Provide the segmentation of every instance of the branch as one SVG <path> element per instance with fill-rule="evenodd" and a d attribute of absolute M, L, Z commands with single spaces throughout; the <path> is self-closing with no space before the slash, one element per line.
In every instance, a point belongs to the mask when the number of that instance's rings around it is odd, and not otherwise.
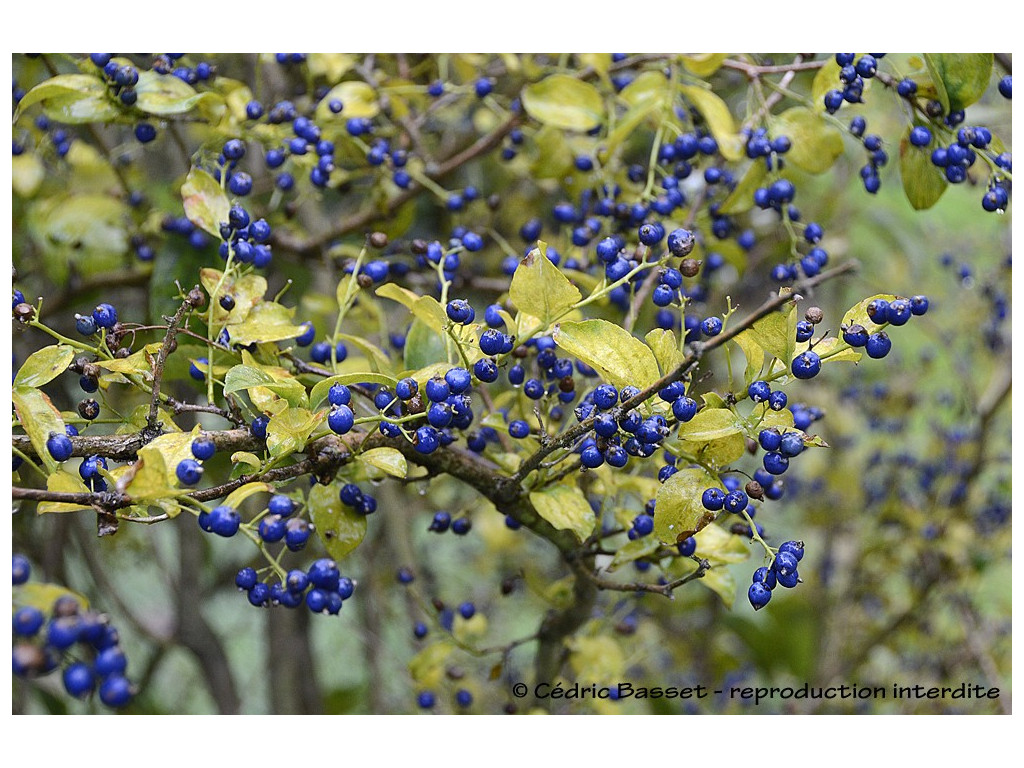
<path fill-rule="evenodd" d="M 852 261 L 835 268 L 794 283 L 792 293 L 773 296 L 738 323 L 729 327 L 726 331 L 706 341 L 691 345 L 691 350 L 677 368 L 662 377 L 632 398 L 624 402 L 610 414 L 616 418 L 641 404 L 665 386 L 684 377 L 699 361 L 705 353 L 731 340 L 758 321 L 780 308 L 788 302 L 800 299 L 800 291 L 806 291 L 824 282 L 857 269 L 857 263 Z M 523 493 L 521 482 L 532 472 L 537 469 L 545 457 L 557 450 L 570 445 L 589 431 L 593 426 L 595 417 L 591 416 L 571 428 L 556 439 L 552 440 L 522 462 L 518 471 L 503 482 L 502 494 L 512 496 Z"/>
<path fill-rule="evenodd" d="M 354 232 L 363 230 L 374 222 L 388 219 L 403 205 L 417 196 L 425 187 L 413 181 L 407 189 L 392 198 L 381 208 L 369 207 L 341 221 L 335 228 L 306 239 L 300 239 L 284 232 L 275 232 L 273 239 L 274 244 L 303 258 L 313 258 L 332 240 Z M 468 147 L 432 168 L 426 169 L 426 175 L 432 182 L 449 174 L 462 165 L 498 146 L 502 140 L 520 121 L 519 114 L 513 114 L 487 134 Z"/>
<path fill-rule="evenodd" d="M 152 398 L 146 424 L 151 431 L 159 428 L 158 418 L 160 399 L 160 391 L 165 363 L 168 356 L 176 346 L 175 339 L 180 325 L 186 313 L 194 307 L 192 298 L 186 298 L 173 316 L 169 321 L 161 348 L 158 353 L 153 370 Z M 196 285 L 192 290 L 197 296 L 200 286 Z"/>

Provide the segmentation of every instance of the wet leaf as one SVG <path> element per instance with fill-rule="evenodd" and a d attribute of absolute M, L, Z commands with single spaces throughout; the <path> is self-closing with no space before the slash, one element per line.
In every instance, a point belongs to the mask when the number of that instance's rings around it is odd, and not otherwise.
<path fill-rule="evenodd" d="M 946 112 L 962 110 L 979 100 L 987 88 L 991 77 L 994 57 L 992 53 L 925 53 L 924 58 L 934 83 L 941 83 L 942 87 L 938 89 L 938 97 Z"/>
<path fill-rule="evenodd" d="M 328 554 L 337 561 L 341 560 L 361 543 L 366 533 L 367 524 L 365 516 L 360 515 L 340 501 L 338 485 L 334 484 L 327 486 L 317 484 L 310 489 L 307 501 L 310 517 L 321 540 Z"/>
<path fill-rule="evenodd" d="M 162 75 L 151 70 L 140 72 L 139 79 L 135 89 L 138 95 L 135 107 L 141 111 L 160 116 L 178 115 L 188 112 L 204 101 L 215 101 L 222 98 L 213 92 L 197 93 L 194 88 L 173 74 Z"/>
<path fill-rule="evenodd" d="M 302 451 L 314 429 L 326 418 L 326 411 L 321 411 L 314 413 L 302 408 L 288 408 L 270 418 L 267 429 L 267 446 L 270 456 L 275 458 Z"/>
<path fill-rule="evenodd" d="M 77 475 L 59 469 L 47 477 L 46 487 L 48 491 L 66 493 L 87 493 L 91 491 Z M 92 508 L 90 506 L 61 502 L 45 501 L 39 503 L 37 507 L 37 514 L 74 512 Z"/>
<path fill-rule="evenodd" d="M 675 334 L 672 330 L 654 329 L 645 336 L 645 340 L 654 353 L 662 374 L 666 375 L 675 370 L 684 362 L 685 356 L 679 348 L 678 341 Z"/>
<path fill-rule="evenodd" d="M 357 456 L 357 460 L 394 477 L 406 478 L 408 470 L 407 462 L 403 454 L 394 448 L 383 447 L 365 451 Z"/>
<path fill-rule="evenodd" d="M 59 465 L 52 457 L 46 447 L 46 443 L 51 433 L 65 434 L 65 425 L 60 413 L 53 405 L 47 395 L 40 390 L 29 386 L 15 386 L 12 390 L 13 404 L 22 427 L 29 438 L 36 453 L 45 464 L 51 473 L 57 470 Z"/>

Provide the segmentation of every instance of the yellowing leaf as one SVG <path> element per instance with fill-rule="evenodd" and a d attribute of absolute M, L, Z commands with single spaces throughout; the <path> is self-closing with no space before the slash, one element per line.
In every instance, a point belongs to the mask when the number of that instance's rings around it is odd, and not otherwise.
<path fill-rule="evenodd" d="M 46 170 L 42 162 L 35 153 L 27 153 L 12 157 L 12 188 L 17 195 L 27 198 L 33 196 L 39 188 L 45 178 Z"/>
<path fill-rule="evenodd" d="M 50 454 L 46 447 L 46 443 L 51 433 L 65 434 L 65 426 L 60 413 L 52 404 L 48 396 L 40 390 L 29 386 L 14 386 L 12 392 L 13 404 L 20 422 L 29 438 L 36 453 L 47 466 L 50 472 L 56 471 L 58 464 Z"/>
<path fill-rule="evenodd" d="M 718 143 L 720 153 L 728 160 L 737 162 L 743 155 L 743 141 L 737 133 L 732 115 L 726 103 L 713 91 L 696 86 L 682 85 L 679 91 L 691 102 L 704 118 L 713 136 Z"/>
<path fill-rule="evenodd" d="M 862 300 L 848 310 L 844 315 L 841 326 L 849 326 L 857 323 L 870 331 L 877 326 L 867 313 L 867 306 L 877 299 L 883 300 L 889 303 L 898 297 L 892 294 L 877 294 Z"/>
<path fill-rule="evenodd" d="M 407 462 L 403 454 L 394 448 L 383 447 L 365 451 L 358 456 L 357 460 L 394 477 L 405 478 L 408 471 Z"/>
<path fill-rule="evenodd" d="M 673 546 L 702 529 L 715 519 L 715 515 L 703 507 L 701 497 L 705 489 L 712 487 L 723 488 L 716 478 L 702 468 L 688 468 L 681 470 L 668 478 L 658 491 L 656 498 L 654 535 L 663 542 Z"/>
<path fill-rule="evenodd" d="M 522 91 L 522 103 L 525 110 L 533 119 L 556 128 L 584 132 L 601 125 L 605 118 L 604 101 L 596 87 L 573 76 L 562 74 L 552 74 L 540 81 L 529 85 Z"/>
<path fill-rule="evenodd" d="M 326 415 L 324 411 L 313 413 L 303 408 L 288 408 L 271 417 L 267 427 L 267 447 L 271 457 L 277 457 L 301 451 L 305 446 L 308 439 L 318 424 L 322 422 Z"/>
<path fill-rule="evenodd" d="M 565 322 L 556 326 L 553 335 L 556 344 L 570 354 L 575 356 L 595 369 L 607 380 L 620 388 L 629 385 L 645 388 L 659 379 L 658 363 L 651 348 L 619 326 L 601 319 L 592 319 L 579 322 Z"/>
<path fill-rule="evenodd" d="M 827 171 L 844 151 L 842 136 L 838 129 L 826 121 L 821 115 L 803 107 L 792 107 L 778 116 L 772 124 L 773 135 L 786 135 L 792 140 L 791 150 L 786 154 L 786 159 L 801 169 L 817 174 Z"/>
<path fill-rule="evenodd" d="M 517 308 L 540 319 L 543 323 L 547 324 L 560 317 L 582 298 L 580 292 L 550 260 L 546 254 L 547 244 L 540 241 L 537 248 L 532 249 L 520 263 L 513 276 L 509 291 L 509 297 Z"/>
<path fill-rule="evenodd" d="M 365 118 L 370 119 L 376 116 L 380 110 L 376 92 L 368 83 L 356 80 L 342 82 L 330 90 L 319 102 L 316 112 L 316 121 L 346 120 L 350 118 Z M 343 105 L 343 111 L 335 115 L 329 108 L 329 104 L 336 99 L 341 101 Z"/>
<path fill-rule="evenodd" d="M 727 59 L 729 54 L 725 53 L 704 53 L 700 54 L 693 54 L 683 55 L 681 58 L 684 68 L 699 77 L 708 77 L 719 69 L 722 63 Z"/>
<path fill-rule="evenodd" d="M 54 379 L 66 370 L 74 358 L 75 352 L 72 347 L 65 345 L 52 345 L 39 350 L 31 354 L 20 367 L 14 379 L 13 385 L 35 388 L 40 387 Z"/>
<path fill-rule="evenodd" d="M 66 493 L 89 493 L 89 489 L 79 477 L 63 470 L 58 469 L 47 477 L 46 487 L 48 491 Z M 37 507 L 37 514 L 73 512 L 91 508 L 89 506 L 63 502 L 44 501 L 39 503 Z"/>
<path fill-rule="evenodd" d="M 160 116 L 178 115 L 188 112 L 204 101 L 219 101 L 222 97 L 212 92 L 197 93 L 194 88 L 173 74 L 162 75 L 152 70 L 141 71 L 135 89 L 138 95 L 135 107 L 141 111 Z"/>
<path fill-rule="evenodd" d="M 592 533 L 596 524 L 596 515 L 583 493 L 578 487 L 564 484 L 559 484 L 529 494 L 530 501 L 540 516 L 558 530 L 571 530 L 581 542 Z"/>
<path fill-rule="evenodd" d="M 196 226 L 219 239 L 220 235 L 219 229 L 221 224 L 227 222 L 230 208 L 230 203 L 223 190 L 210 174 L 200 168 L 192 168 L 180 190 L 186 217 Z"/>
<path fill-rule="evenodd" d="M 662 374 L 666 375 L 680 366 L 686 358 L 679 348 L 677 339 L 673 330 L 654 329 L 645 336 L 645 340 L 651 348 L 660 367 Z"/>
<path fill-rule="evenodd" d="M 288 340 L 300 336 L 305 329 L 293 324 L 294 308 L 287 308 L 275 302 L 263 301 L 254 305 L 243 323 L 228 327 L 231 343 L 241 345 Z"/>
<path fill-rule="evenodd" d="M 262 482 L 250 482 L 238 488 L 229 494 L 223 504 L 237 510 L 247 498 L 260 493 L 274 493 L 274 488 L 270 484 Z"/>

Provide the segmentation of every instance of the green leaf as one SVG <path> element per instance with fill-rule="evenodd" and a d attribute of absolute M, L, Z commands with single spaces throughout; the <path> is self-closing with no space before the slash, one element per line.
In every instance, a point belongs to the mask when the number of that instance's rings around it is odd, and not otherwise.
<path fill-rule="evenodd" d="M 274 378 L 262 370 L 254 367 L 243 365 L 236 365 L 229 370 L 225 376 L 224 393 L 225 395 L 259 386 L 265 386 L 274 382 Z"/>
<path fill-rule="evenodd" d="M 660 113 L 662 109 L 662 102 L 652 98 L 641 100 L 628 110 L 616 124 L 605 143 L 605 150 L 599 154 L 604 163 L 609 157 L 613 156 L 617 148 L 634 134 L 639 126 L 652 115 Z"/>
<path fill-rule="evenodd" d="M 325 410 L 314 413 L 302 408 L 289 408 L 271 417 L 267 427 L 267 446 L 270 456 L 275 458 L 302 451 L 314 429 L 322 422 L 326 415 Z"/>
<path fill-rule="evenodd" d="M 746 540 L 728 532 L 720 526 L 708 526 L 695 536 L 697 548 L 695 553 L 701 558 L 706 559 L 713 565 L 720 565 L 743 562 L 750 558 L 750 549 Z"/>
<path fill-rule="evenodd" d="M 227 222 L 230 208 L 230 203 L 222 188 L 208 172 L 198 168 L 192 168 L 181 188 L 181 194 L 186 217 L 196 226 L 218 239 L 220 238 L 220 224 Z"/>
<path fill-rule="evenodd" d="M 705 489 L 712 487 L 722 488 L 721 483 L 712 475 L 702 468 L 688 468 L 680 470 L 663 483 L 656 497 L 654 535 L 663 542 L 673 546 L 698 532 L 715 519 L 715 515 L 703 507 L 701 497 Z"/>
<path fill-rule="evenodd" d="M 540 516 L 558 530 L 571 530 L 580 541 L 584 540 L 592 533 L 596 524 L 596 517 L 594 512 L 582 491 L 574 485 L 558 484 L 529 494 L 530 501 Z"/>
<path fill-rule="evenodd" d="M 601 319 L 592 319 L 579 322 L 565 322 L 555 326 L 553 337 L 556 344 L 570 354 L 575 356 L 595 369 L 608 381 L 620 388 L 627 385 L 633 385 L 643 389 L 659 379 L 658 362 L 650 347 L 619 326 Z"/>
<path fill-rule="evenodd" d="M 371 368 L 376 372 L 392 377 L 394 372 L 393 366 L 386 352 L 362 337 L 345 334 L 338 334 L 338 339 L 357 349 L 367 357 Z"/>
<path fill-rule="evenodd" d="M 337 485 L 326 486 L 317 484 L 310 489 L 307 500 L 310 517 L 327 552 L 333 559 L 340 560 L 360 545 L 365 535 L 367 527 L 366 517 L 357 513 L 351 508 L 341 503 Z"/>
<path fill-rule="evenodd" d="M 34 104 L 40 103 L 45 114 L 50 118 L 59 122 L 70 124 L 97 122 L 107 122 L 117 119 L 121 116 L 120 108 L 109 95 L 105 82 L 98 76 L 87 74 L 62 74 L 45 81 L 30 90 L 19 103 L 14 118 L 15 123 L 22 113 Z"/>
<path fill-rule="evenodd" d="M 735 162 L 743 156 L 743 141 L 736 131 L 735 123 L 727 104 L 711 90 L 696 86 L 681 85 L 680 91 L 693 105 L 703 117 L 719 146 L 720 153 L 728 160 Z"/>
<path fill-rule="evenodd" d="M 151 70 L 141 71 L 135 90 L 138 95 L 135 107 L 144 112 L 155 115 L 164 116 L 185 114 L 204 101 L 215 101 L 222 98 L 212 92 L 198 93 L 189 84 L 172 74 L 163 75 Z"/>
<path fill-rule="evenodd" d="M 48 276 L 56 282 L 62 282 L 67 279 L 69 263 L 74 263 L 80 274 L 87 275 L 123 267 L 123 256 L 127 253 L 129 240 L 127 231 L 130 219 L 127 206 L 119 199 L 96 194 L 42 196 L 33 204 L 29 216 L 30 232 L 42 251 L 42 262 Z"/>
<path fill-rule="evenodd" d="M 899 298 L 895 295 L 891 294 L 876 294 L 857 303 L 846 312 L 842 320 L 842 326 L 849 326 L 854 324 L 858 324 L 869 330 L 876 327 L 874 322 L 867 313 L 867 306 L 877 299 L 885 300 L 887 303 Z"/>
<path fill-rule="evenodd" d="M 27 153 L 12 157 L 12 188 L 17 195 L 27 198 L 33 196 L 39 188 L 45 178 L 46 172 L 45 166 L 35 153 Z"/>
<path fill-rule="evenodd" d="M 65 371 L 73 360 L 76 352 L 72 347 L 65 345 L 55 345 L 46 347 L 35 352 L 28 357 L 18 371 L 14 379 L 13 385 L 37 388 L 51 381 Z"/>
<path fill-rule="evenodd" d="M 274 488 L 270 484 L 262 482 L 252 482 L 244 485 L 231 492 L 224 501 L 223 504 L 237 510 L 245 500 L 254 495 L 261 493 L 274 493 Z"/>
<path fill-rule="evenodd" d="M 232 454 L 230 458 L 232 464 L 244 464 L 251 466 L 255 469 L 259 469 L 262 465 L 262 461 L 254 454 L 250 452 L 239 451 Z"/>
<path fill-rule="evenodd" d="M 552 126 L 544 125 L 535 135 L 533 140 L 534 152 L 531 157 L 530 174 L 536 179 L 561 179 L 571 173 L 573 165 L 573 152 L 566 138 L 565 132 Z"/>
<path fill-rule="evenodd" d="M 756 189 L 762 186 L 767 176 L 767 167 L 763 161 L 755 160 L 751 164 L 737 185 L 722 202 L 719 211 L 724 214 L 733 214 L 745 212 L 753 207 L 753 196 Z"/>
<path fill-rule="evenodd" d="M 662 374 L 666 375 L 675 370 L 684 362 L 685 356 L 680 349 L 675 334 L 672 330 L 654 329 L 645 336 L 645 340 L 654 353 Z"/>
<path fill-rule="evenodd" d="M 933 206 L 941 197 L 949 185 L 944 173 L 932 164 L 930 149 L 914 146 L 909 141 L 909 136 L 912 126 L 908 126 L 900 140 L 899 153 L 899 166 L 904 192 L 911 206 L 916 210 L 924 210 Z"/>
<path fill-rule="evenodd" d="M 803 107 L 792 107 L 778 116 L 772 124 L 773 135 L 786 135 L 792 140 L 792 146 L 785 158 L 798 167 L 811 173 L 819 174 L 828 170 L 844 150 L 842 135 L 838 129 L 826 121 L 821 115 Z"/>
<path fill-rule="evenodd" d="M 365 451 L 357 456 L 358 461 L 380 470 L 385 473 L 394 477 L 403 478 L 407 476 L 408 469 L 407 462 L 402 453 L 393 448 L 383 447 Z"/>
<path fill-rule="evenodd" d="M 374 383 L 387 387 L 393 391 L 397 382 L 395 378 L 378 373 L 364 372 L 357 372 L 334 376 L 318 381 L 311 390 L 309 397 L 311 408 L 317 408 L 323 401 L 327 399 L 330 388 L 336 383 L 347 385 L 363 383 Z"/>
<path fill-rule="evenodd" d="M 412 323 L 406 336 L 406 341 L 403 353 L 403 363 L 406 369 L 415 370 L 422 369 L 447 358 L 447 353 L 445 341 L 438 333 L 417 317 Z"/>
<path fill-rule="evenodd" d="M 51 433 L 65 434 L 65 425 L 58 409 L 54 407 L 47 395 L 40 390 L 29 386 L 14 386 L 12 392 L 13 404 L 20 422 L 29 438 L 36 453 L 51 473 L 57 470 L 59 465 L 52 457 L 46 447 L 46 443 Z"/>
<path fill-rule="evenodd" d="M 940 101 L 946 112 L 962 110 L 979 100 L 989 85 L 995 56 L 991 53 L 942 53 L 940 54 L 924 54 L 925 61 L 934 82 L 942 84 L 942 88 L 938 88 Z"/>
<path fill-rule="evenodd" d="M 582 298 L 581 293 L 550 260 L 546 255 L 547 245 L 542 241 L 538 241 L 538 247 L 531 250 L 520 263 L 513 276 L 509 290 L 509 298 L 518 309 L 540 319 L 546 326 L 563 315 Z"/>
<path fill-rule="evenodd" d="M 624 675 L 627 665 L 627 656 L 620 644 L 613 636 L 603 635 L 591 637 L 574 634 L 565 641 L 570 651 L 569 662 L 577 679 L 591 681 L 601 684 L 616 684 Z"/>
<path fill-rule="evenodd" d="M 333 88 L 319 101 L 316 111 L 316 120 L 328 122 L 353 118 L 362 118 L 373 119 L 380 111 L 380 107 L 375 89 L 366 82 L 354 80 L 340 83 Z M 337 98 L 344 105 L 341 113 L 335 114 L 330 110 L 329 103 Z"/>
<path fill-rule="evenodd" d="M 79 477 L 63 470 L 58 469 L 47 477 L 46 487 L 48 491 L 67 493 L 87 493 L 91 491 Z M 37 514 L 73 512 L 92 508 L 87 505 L 83 505 L 61 502 L 44 501 L 39 503 L 37 507 Z"/>
<path fill-rule="evenodd" d="M 152 360 L 151 355 L 160 348 L 161 343 L 156 342 L 146 346 L 125 358 L 116 358 L 112 360 L 97 361 L 97 366 L 115 373 L 141 375 L 147 380 L 152 380 Z"/>
<path fill-rule="evenodd" d="M 600 93 L 596 87 L 573 76 L 562 74 L 552 74 L 540 81 L 529 85 L 522 91 L 522 103 L 525 110 L 533 119 L 556 128 L 581 132 L 586 132 L 602 124 L 605 119 L 604 103 Z"/>
<path fill-rule="evenodd" d="M 425 688 L 433 688 L 441 684 L 445 678 L 445 663 L 455 648 L 454 644 L 448 640 L 440 640 L 427 646 L 411 659 L 408 666 L 411 678 L 419 685 Z"/>

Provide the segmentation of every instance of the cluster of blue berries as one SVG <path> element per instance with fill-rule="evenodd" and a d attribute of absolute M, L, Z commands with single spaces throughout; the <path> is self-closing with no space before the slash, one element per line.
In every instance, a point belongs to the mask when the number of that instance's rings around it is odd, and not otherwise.
<path fill-rule="evenodd" d="M 772 269 L 770 275 L 772 280 L 778 283 L 783 284 L 799 280 L 801 273 L 807 277 L 812 277 L 818 274 L 829 262 L 829 255 L 826 249 L 819 245 L 824 235 L 824 228 L 816 222 L 810 222 L 804 227 L 803 236 L 804 242 L 810 246 L 805 255 L 795 262 L 777 264 Z"/>
<path fill-rule="evenodd" d="M 338 615 L 344 602 L 354 594 L 356 584 L 349 578 L 342 575 L 336 562 L 329 558 L 322 558 L 313 562 L 307 570 L 294 569 L 287 572 L 283 580 L 271 582 L 260 581 L 258 572 L 252 567 L 244 567 L 236 574 L 235 583 L 239 589 L 246 592 L 249 602 L 256 607 L 280 605 L 289 608 L 295 608 L 304 604 L 311 612 Z"/>
<path fill-rule="evenodd" d="M 926 296 L 917 295 L 908 299 L 897 298 L 890 302 L 884 299 L 875 299 L 865 309 L 873 326 L 903 326 L 913 317 L 925 314 L 930 304 Z M 874 359 L 884 358 L 891 350 L 892 342 L 885 330 L 870 331 L 860 323 L 841 326 L 842 339 L 853 348 L 863 348 L 868 356 Z"/>
<path fill-rule="evenodd" d="M 467 516 L 460 516 L 453 519 L 450 513 L 443 511 L 438 511 L 434 515 L 428 529 L 429 531 L 437 533 L 444 533 L 450 530 L 457 535 L 465 535 L 471 530 L 472 524 L 471 518 Z"/>
<path fill-rule="evenodd" d="M 139 71 L 130 64 L 121 64 L 113 60 L 113 55 L 108 53 L 91 53 L 90 59 L 94 65 L 102 70 L 103 75 L 112 91 L 125 106 L 133 106 L 139 97 L 135 88 L 139 80 Z"/>
<path fill-rule="evenodd" d="M 244 264 L 251 264 L 257 268 L 263 269 L 270 265 L 272 258 L 271 246 L 268 242 L 272 233 L 270 225 L 262 218 L 253 220 L 247 210 L 238 204 L 230 207 L 228 221 L 221 224 L 220 233 L 222 240 L 218 252 L 222 259 L 227 260 L 229 256 Z M 222 307 L 227 311 L 233 310 L 234 302 L 229 296 L 221 296 L 220 300 Z M 226 297 L 230 300 L 232 306 L 224 306 Z"/>
<path fill-rule="evenodd" d="M 798 571 L 798 566 L 804 555 L 804 544 L 800 541 L 789 541 L 782 544 L 773 558 L 770 566 L 757 568 L 753 575 L 753 581 L 748 590 L 748 598 L 754 610 L 761 610 L 771 599 L 773 589 L 778 585 L 788 588 L 793 588 L 801 581 Z"/>
<path fill-rule="evenodd" d="M 12 621 L 12 652 L 13 674 L 18 677 L 34 677 L 46 675 L 62 667 L 62 682 L 67 693 L 76 698 L 85 699 L 97 691 L 101 702 L 108 707 L 121 708 L 129 705 L 135 693 L 134 685 L 126 678 L 127 659 L 121 647 L 118 632 L 104 615 L 84 609 L 74 596 L 66 595 L 57 598 L 48 613 L 33 605 L 23 605 L 15 609 Z M 31 573 L 30 563 L 24 555 L 13 554 L 13 584 L 15 588 L 29 581 Z M 14 602 L 18 606 L 18 590 L 14 590 Z"/>
<path fill-rule="evenodd" d="M 878 60 L 884 57 L 884 53 L 865 54 L 860 57 L 853 53 L 837 53 L 834 58 L 840 69 L 839 78 L 843 87 L 830 90 L 824 95 L 824 105 L 827 112 L 832 115 L 839 110 L 844 103 L 861 103 L 866 80 L 874 78 L 878 70 Z"/>

